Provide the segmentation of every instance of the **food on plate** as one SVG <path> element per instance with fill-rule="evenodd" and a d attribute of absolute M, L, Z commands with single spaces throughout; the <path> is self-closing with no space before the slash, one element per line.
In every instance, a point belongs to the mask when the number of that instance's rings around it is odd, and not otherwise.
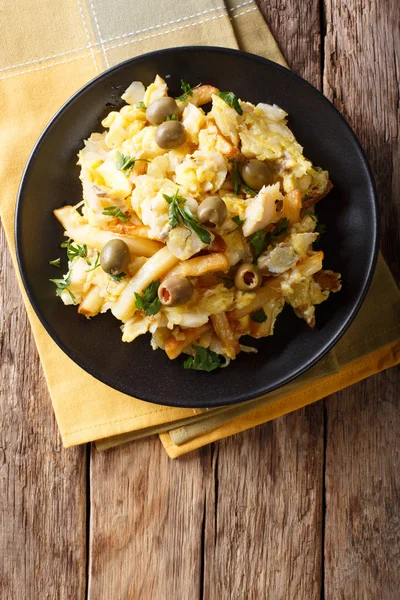
<path fill-rule="evenodd" d="M 323 230 L 315 213 L 315 204 L 331 190 L 328 173 L 304 157 L 302 148 L 287 125 L 287 112 L 275 105 L 242 101 L 233 91 L 222 91 L 210 85 L 191 86 L 182 80 L 182 94 L 175 98 L 169 96 L 167 83 L 159 75 L 147 88 L 140 82 L 133 82 L 122 96 L 126 103 L 119 111 L 111 111 L 102 123 L 105 132 L 91 134 L 78 156 L 84 199 L 75 206 L 65 206 L 53 212 L 65 230 L 68 270 L 64 277 L 52 280 L 63 303 L 78 306 L 78 312 L 88 318 L 109 311 L 122 323 L 122 341 L 130 342 L 149 331 L 153 349 L 162 348 L 171 360 L 187 353 L 185 368 L 208 371 L 225 366 L 241 352 L 257 352 L 256 348 L 240 342 L 243 335 L 257 339 L 272 335 L 278 315 L 287 304 L 312 328 L 315 324 L 315 307 L 341 288 L 340 274 L 323 269 L 323 252 L 315 247 Z M 60 268 L 60 258 L 50 263 Z M 201 107 L 211 103 L 208 112 Z"/>

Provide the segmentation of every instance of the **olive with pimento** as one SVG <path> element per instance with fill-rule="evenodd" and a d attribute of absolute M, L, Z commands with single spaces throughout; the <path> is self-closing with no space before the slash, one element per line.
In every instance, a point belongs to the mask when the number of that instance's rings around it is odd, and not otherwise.
<path fill-rule="evenodd" d="M 158 296 L 160 301 L 164 306 L 171 307 L 179 306 L 189 301 L 194 293 L 194 285 L 185 277 L 175 275 L 167 278 L 161 283 L 158 289 Z"/>

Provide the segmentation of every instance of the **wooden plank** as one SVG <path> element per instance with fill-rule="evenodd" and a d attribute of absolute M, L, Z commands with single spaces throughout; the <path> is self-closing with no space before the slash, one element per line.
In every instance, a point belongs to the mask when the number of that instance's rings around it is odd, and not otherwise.
<path fill-rule="evenodd" d="M 276 600 L 319 597 L 322 583 L 322 549 L 324 432 L 323 403 L 319 403 L 214 445 L 213 450 L 214 485 L 209 488 L 214 491 L 207 496 L 206 513 L 204 579 L 204 597 L 208 600 L 220 599 L 239 600 L 246 598 L 270 598 Z M 270 1 L 258 3 L 290 66 L 297 72 L 319 88 L 321 82 L 319 43 L 319 2 L 291 2 Z"/>
<path fill-rule="evenodd" d="M 207 497 L 207 520 L 205 542 L 206 555 L 205 564 L 204 598 L 208 600 L 226 599 L 234 600 L 270 598 L 276 600 L 298 598 L 319 598 L 321 586 L 321 551 L 323 425 L 320 410 L 310 407 L 215 444 L 213 465 L 215 477 L 214 498 Z"/>
<path fill-rule="evenodd" d="M 176 461 L 169 459 L 158 439 L 154 436 L 99 454 L 93 447 L 91 457 L 91 506 L 89 600 L 107 598 L 164 600 L 168 598 L 189 598 L 195 600 L 201 597 L 203 548 L 204 515 L 207 490 L 212 479 L 209 448 L 194 453 Z"/>
<path fill-rule="evenodd" d="M 2 600 L 45 598 L 73 598 L 79 600 L 85 598 L 86 542 L 85 449 L 63 450 L 59 436 L 45 382 L 6 244 L 3 231 L 0 227 L 0 357 L 0 388 L 1 408 L 0 449 L 0 596 Z"/>
<path fill-rule="evenodd" d="M 325 598 L 330 599 L 379 598 L 398 600 L 400 587 L 400 414 L 398 408 L 400 369 L 391 369 L 333 396 L 327 402 L 326 491 L 325 566 Z M 356 131 L 367 153 L 374 171 L 381 202 L 383 255 L 399 280 L 400 266 L 398 259 L 400 210 L 399 141 L 399 16 L 397 0 L 387 0 L 379 5 L 359 0 L 349 0 L 346 4 L 326 0 L 327 34 L 325 40 L 325 67 L 324 92 L 338 107 Z"/>

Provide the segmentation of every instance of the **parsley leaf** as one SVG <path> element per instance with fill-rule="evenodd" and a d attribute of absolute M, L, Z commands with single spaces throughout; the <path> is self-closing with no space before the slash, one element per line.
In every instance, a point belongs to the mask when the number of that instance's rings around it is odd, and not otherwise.
<path fill-rule="evenodd" d="M 135 108 L 142 109 L 147 109 L 147 108 L 144 102 L 140 101 L 142 102 L 137 103 L 135 106 Z"/>
<path fill-rule="evenodd" d="M 193 345 L 192 347 L 195 351 L 195 357 L 190 356 L 184 363 L 184 368 L 202 371 L 210 372 L 220 367 L 220 358 L 218 354 L 208 349 L 199 346 Z"/>
<path fill-rule="evenodd" d="M 102 213 L 103 215 L 115 217 L 119 219 L 121 221 L 125 223 L 130 219 L 131 219 L 131 215 L 128 215 L 124 213 L 116 206 L 109 206 L 105 207 Z"/>
<path fill-rule="evenodd" d="M 241 176 L 236 159 L 233 160 L 234 168 L 232 173 L 232 177 L 234 188 L 234 194 L 240 194 L 241 188 L 249 195 L 255 195 L 256 191 L 251 188 L 246 184 Z"/>
<path fill-rule="evenodd" d="M 49 260 L 49 264 L 58 268 L 60 268 L 60 258 L 57 258 L 57 259 L 50 261 Z"/>
<path fill-rule="evenodd" d="M 174 121 L 172 120 L 178 121 L 178 116 L 174 114 L 175 115 L 168 115 L 165 120 L 168 121 Z"/>
<path fill-rule="evenodd" d="M 111 279 L 119 283 L 123 277 L 124 277 L 127 275 L 123 272 L 121 272 L 121 273 L 113 275 L 114 274 L 110 274 Z"/>
<path fill-rule="evenodd" d="M 281 218 L 278 222 L 275 228 L 271 233 L 271 237 L 277 237 L 284 234 L 288 230 L 289 226 L 289 219 L 285 218 Z"/>
<path fill-rule="evenodd" d="M 178 188 L 173 197 L 166 194 L 163 194 L 164 199 L 169 203 L 168 218 L 169 216 L 169 225 L 173 228 L 180 225 L 181 219 L 185 226 L 193 230 L 198 236 L 203 243 L 207 245 L 211 243 L 211 235 L 209 231 L 200 226 L 200 222 L 193 214 L 188 206 L 184 206 L 186 199 L 178 194 Z"/>
<path fill-rule="evenodd" d="M 87 259 L 87 244 L 80 245 L 74 242 L 70 238 L 59 246 L 67 249 L 67 256 L 69 261 L 73 261 L 77 257 L 81 257 Z"/>
<path fill-rule="evenodd" d="M 65 289 L 69 294 L 73 301 L 75 302 L 76 298 L 74 294 L 72 292 L 68 287 L 71 283 L 71 269 L 63 278 L 59 279 L 50 279 L 48 280 L 56 285 L 56 296 L 60 296 Z"/>
<path fill-rule="evenodd" d="M 274 238 L 284 234 L 288 230 L 289 224 L 289 220 L 286 218 L 281 218 L 276 225 L 274 230 L 271 232 L 267 232 L 263 230 L 260 230 L 251 235 L 248 239 L 248 242 L 253 246 L 254 254 L 254 263 L 256 263 L 259 257 L 262 253 L 265 247 L 269 245 Z"/>
<path fill-rule="evenodd" d="M 136 158 L 129 156 L 117 151 L 116 164 L 117 169 L 124 171 L 128 175 L 134 166 L 137 161 L 150 162 L 148 159 Z"/>
<path fill-rule="evenodd" d="M 262 308 L 252 313 L 251 317 L 251 320 L 257 323 L 264 323 L 267 319 L 268 318 L 263 308 Z"/>
<path fill-rule="evenodd" d="M 241 220 L 239 216 L 234 216 L 233 218 L 232 216 L 232 221 L 238 226 L 232 230 L 228 232 L 228 235 L 236 231 L 243 225 L 246 220 L 246 219 Z"/>
<path fill-rule="evenodd" d="M 217 95 L 231 107 L 235 109 L 235 110 L 239 115 L 243 115 L 243 111 L 239 103 L 239 100 L 237 96 L 232 92 L 219 92 Z"/>
<path fill-rule="evenodd" d="M 269 238 L 268 233 L 264 230 L 259 230 L 253 234 L 249 237 L 248 242 L 252 245 L 254 253 L 254 261 L 256 262 L 263 250 L 265 246 L 266 238 Z"/>
<path fill-rule="evenodd" d="M 94 271 L 96 269 L 100 266 L 100 261 L 99 263 L 100 256 L 100 252 L 97 252 L 96 258 L 95 260 L 95 264 L 90 268 L 85 271 L 87 272 Z"/>
<path fill-rule="evenodd" d="M 176 96 L 176 100 L 184 102 L 188 97 L 193 95 L 193 89 L 194 89 L 202 84 L 198 84 L 197 86 L 193 87 L 188 83 L 183 80 L 181 80 L 181 87 L 183 94 L 177 97 Z"/>
<path fill-rule="evenodd" d="M 144 311 L 147 316 L 151 316 L 157 314 L 161 307 L 161 303 L 158 297 L 158 288 L 160 284 L 160 280 L 158 280 L 153 282 L 143 291 L 142 295 L 135 292 L 135 299 L 136 307 L 140 310 Z"/>

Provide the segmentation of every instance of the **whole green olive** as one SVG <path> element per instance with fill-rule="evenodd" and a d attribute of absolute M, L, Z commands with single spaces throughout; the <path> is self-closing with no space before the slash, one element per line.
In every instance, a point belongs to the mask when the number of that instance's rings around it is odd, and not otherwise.
<path fill-rule="evenodd" d="M 173 149 L 178 147 L 182 145 L 186 140 L 186 132 L 184 127 L 181 122 L 175 120 L 171 120 L 165 122 L 158 126 L 155 135 L 155 139 L 158 146 L 164 149 Z"/>
<path fill-rule="evenodd" d="M 161 284 L 158 289 L 158 296 L 161 303 L 165 306 L 172 307 L 184 304 L 190 300 L 194 291 L 194 286 L 187 278 L 177 275 L 166 278 Z"/>
<path fill-rule="evenodd" d="M 153 102 L 149 105 L 146 111 L 146 117 L 149 122 L 155 125 L 162 123 L 169 117 L 179 114 L 179 109 L 177 104 L 174 98 L 168 97 L 161 97 Z"/>
<path fill-rule="evenodd" d="M 104 271 L 112 275 L 116 275 L 124 271 L 127 267 L 130 261 L 130 251 L 128 246 L 122 239 L 113 239 L 107 242 L 101 251 L 100 256 L 100 265 Z"/>
<path fill-rule="evenodd" d="M 241 174 L 245 183 L 251 188 L 258 191 L 265 185 L 270 185 L 274 183 L 274 175 L 272 170 L 268 164 L 256 159 L 251 159 L 244 163 Z"/>
<path fill-rule="evenodd" d="M 242 291 L 253 291 L 261 286 L 262 282 L 262 277 L 260 271 L 257 266 L 251 263 L 244 263 L 238 266 L 234 279 L 235 286 Z"/>
<path fill-rule="evenodd" d="M 208 222 L 216 226 L 221 226 L 227 217 L 227 208 L 225 202 L 218 196 L 209 196 L 201 202 L 197 212 L 198 219 L 203 223 Z"/>

